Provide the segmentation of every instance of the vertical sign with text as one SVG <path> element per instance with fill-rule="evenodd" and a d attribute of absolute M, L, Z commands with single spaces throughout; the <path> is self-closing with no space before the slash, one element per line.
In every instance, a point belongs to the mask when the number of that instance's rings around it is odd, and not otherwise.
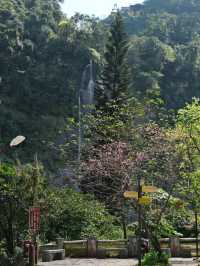
<path fill-rule="evenodd" d="M 40 231 L 39 230 L 40 224 L 40 208 L 36 207 L 30 207 L 29 210 L 29 230 L 36 232 Z"/>

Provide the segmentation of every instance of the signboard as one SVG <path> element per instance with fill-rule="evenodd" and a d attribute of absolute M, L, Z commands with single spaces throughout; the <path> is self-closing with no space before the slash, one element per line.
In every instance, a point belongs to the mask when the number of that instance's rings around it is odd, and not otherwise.
<path fill-rule="evenodd" d="M 30 208 L 29 209 L 29 230 L 31 230 L 35 232 L 39 231 L 40 223 L 40 208 L 36 207 L 32 207 Z"/>
<path fill-rule="evenodd" d="M 142 186 L 142 192 L 148 192 L 153 193 L 154 192 L 158 192 L 158 188 L 153 186 Z"/>
<path fill-rule="evenodd" d="M 138 203 L 142 205 L 147 205 L 151 204 L 152 200 L 151 198 L 146 196 L 141 196 L 143 197 L 139 198 Z"/>
<path fill-rule="evenodd" d="M 138 192 L 132 191 L 128 191 L 124 192 L 124 197 L 127 198 L 131 198 L 138 199 Z"/>

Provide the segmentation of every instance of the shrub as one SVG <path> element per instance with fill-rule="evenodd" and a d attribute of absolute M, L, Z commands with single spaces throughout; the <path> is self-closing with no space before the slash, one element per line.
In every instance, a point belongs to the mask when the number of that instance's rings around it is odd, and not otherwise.
<path fill-rule="evenodd" d="M 3 252 L 0 256 L 0 265 L 5 266 L 25 266 L 25 262 L 24 262 L 22 250 L 20 248 L 16 248 L 15 251 L 15 255 L 11 257 L 11 256 L 6 255 L 6 253 L 3 254 Z"/>
<path fill-rule="evenodd" d="M 62 237 L 66 239 L 72 240 L 77 239 L 82 239 L 93 236 L 97 238 L 115 239 L 121 237 L 122 233 L 118 225 L 116 218 L 112 216 L 108 213 L 103 205 L 90 196 L 82 194 L 66 188 L 62 189 L 52 188 L 47 197 L 48 201 L 48 207 L 46 217 L 43 217 L 42 224 L 41 232 L 40 236 L 45 240 L 50 241 L 55 240 L 56 237 Z"/>
<path fill-rule="evenodd" d="M 158 265 L 163 266 L 167 266 L 168 264 L 168 256 L 165 254 L 164 253 L 160 254 L 158 252 L 154 251 L 151 251 L 146 254 L 145 254 L 144 258 L 142 262 L 142 266 L 154 266 Z"/>

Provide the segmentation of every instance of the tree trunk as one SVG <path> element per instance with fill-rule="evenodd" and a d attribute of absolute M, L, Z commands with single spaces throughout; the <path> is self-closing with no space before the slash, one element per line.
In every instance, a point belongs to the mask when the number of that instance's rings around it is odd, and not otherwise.
<path fill-rule="evenodd" d="M 13 209 L 12 204 L 13 203 L 9 202 L 9 210 L 8 225 L 8 231 L 7 244 L 8 252 L 10 255 L 14 255 L 14 238 L 13 223 Z"/>
<path fill-rule="evenodd" d="M 160 254 L 162 253 L 161 247 L 158 237 L 155 235 L 150 233 L 150 239 L 154 249 L 156 251 Z"/>
<path fill-rule="evenodd" d="M 146 231 L 148 232 L 149 238 L 155 251 L 156 251 L 160 254 L 162 253 L 161 246 L 159 240 L 160 239 L 156 236 L 156 232 L 154 232 L 154 228 L 149 227 L 149 225 L 148 227 L 146 223 L 143 219 L 143 224 L 145 228 Z"/>

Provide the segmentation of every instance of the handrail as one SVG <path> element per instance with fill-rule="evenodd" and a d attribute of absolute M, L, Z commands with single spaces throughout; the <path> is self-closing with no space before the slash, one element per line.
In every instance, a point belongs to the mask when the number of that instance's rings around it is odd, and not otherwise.
<path fill-rule="evenodd" d="M 76 240 L 72 241 L 64 241 L 64 244 L 80 244 L 87 243 L 87 240 Z"/>

